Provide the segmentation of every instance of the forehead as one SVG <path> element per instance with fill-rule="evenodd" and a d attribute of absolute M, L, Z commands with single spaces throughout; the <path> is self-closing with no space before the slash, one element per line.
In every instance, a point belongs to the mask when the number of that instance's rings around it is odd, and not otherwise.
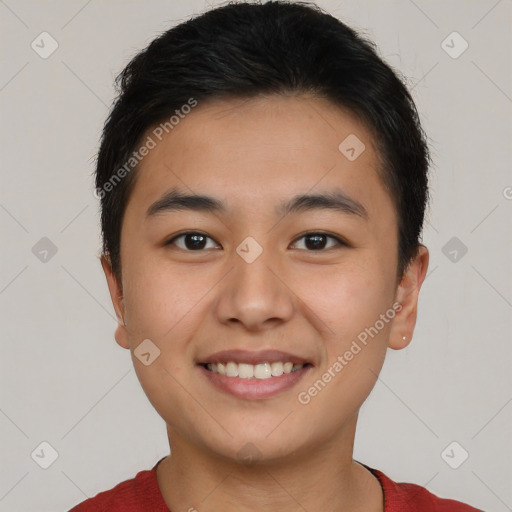
<path fill-rule="evenodd" d="M 335 106 L 327 100 L 305 96 L 295 97 L 271 96 L 246 99 L 217 100 L 201 103 L 166 131 L 148 130 L 146 135 L 155 140 L 155 146 L 138 166 L 136 183 L 130 200 L 140 205 L 149 205 L 168 190 L 178 187 L 190 193 L 210 195 L 225 199 L 229 209 L 257 209 L 260 213 L 265 202 L 274 203 L 295 195 L 341 189 L 349 196 L 357 198 L 370 213 L 382 202 L 393 208 L 378 175 L 378 156 L 370 133 L 354 115 Z"/>

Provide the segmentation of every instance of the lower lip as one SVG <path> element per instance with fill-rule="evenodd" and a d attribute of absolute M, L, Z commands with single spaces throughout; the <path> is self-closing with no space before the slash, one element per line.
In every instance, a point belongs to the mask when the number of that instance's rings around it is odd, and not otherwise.
<path fill-rule="evenodd" d="M 311 366 L 304 367 L 288 374 L 284 374 L 278 377 L 273 377 L 266 379 L 258 379 L 254 378 L 244 379 L 236 377 L 231 377 L 210 371 L 199 364 L 199 368 L 212 384 L 220 390 L 242 399 L 260 399 L 269 398 L 289 389 L 295 385 L 301 380 L 311 367 Z"/>

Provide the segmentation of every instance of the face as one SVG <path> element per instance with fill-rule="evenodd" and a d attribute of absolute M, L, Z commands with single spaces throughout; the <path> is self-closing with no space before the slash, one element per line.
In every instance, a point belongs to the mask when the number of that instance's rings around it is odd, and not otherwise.
<path fill-rule="evenodd" d="M 138 378 L 151 403 L 166 422 L 172 445 L 173 435 L 206 452 L 234 459 L 248 457 L 274 460 L 325 448 L 344 438 L 355 425 L 358 410 L 374 386 L 388 346 L 395 349 L 407 345 L 414 327 L 417 294 L 426 270 L 425 254 L 396 287 L 398 233 L 396 212 L 378 174 L 378 156 L 369 133 L 355 117 L 318 98 L 277 96 L 247 100 L 233 99 L 200 104 L 165 135 L 141 162 L 123 221 L 121 237 L 122 282 L 117 283 L 105 259 L 104 266 L 116 312 L 123 319 L 116 332 L 117 343 L 130 350 Z M 208 196 L 202 199 L 180 196 Z"/>

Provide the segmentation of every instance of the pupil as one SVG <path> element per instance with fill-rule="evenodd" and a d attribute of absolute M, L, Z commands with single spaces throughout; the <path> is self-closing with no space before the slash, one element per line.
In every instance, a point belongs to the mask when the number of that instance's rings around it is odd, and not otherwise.
<path fill-rule="evenodd" d="M 318 249 L 323 247 L 324 245 L 325 240 L 326 236 L 324 235 L 308 235 L 306 238 L 306 246 L 310 249 Z M 307 242 L 312 240 L 316 240 L 315 241 L 314 243 L 309 243 Z"/>
<path fill-rule="evenodd" d="M 187 234 L 185 238 L 185 244 L 188 250 L 189 249 L 200 249 L 204 247 L 205 243 L 205 238 L 207 238 L 203 235 L 197 234 Z M 195 242 L 191 244 L 186 242 L 191 240 Z"/>
<path fill-rule="evenodd" d="M 200 234 L 187 234 L 185 237 L 185 244 L 188 249 L 200 249 L 204 248 L 205 244 L 205 236 Z M 306 238 L 306 246 L 310 249 L 317 250 L 323 248 L 325 244 L 326 235 L 308 235 Z"/>

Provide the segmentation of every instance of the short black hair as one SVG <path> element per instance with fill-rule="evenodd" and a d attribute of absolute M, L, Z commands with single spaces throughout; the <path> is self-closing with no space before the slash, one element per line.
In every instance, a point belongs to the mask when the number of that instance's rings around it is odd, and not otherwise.
<path fill-rule="evenodd" d="M 96 166 L 96 196 L 101 199 L 101 220 L 104 254 L 108 257 L 119 283 L 121 276 L 120 239 L 124 211 L 137 175 L 135 152 L 149 129 L 169 120 L 173 114 L 207 99 L 248 98 L 264 95 L 308 94 L 324 98 L 356 115 L 373 136 L 380 162 L 379 174 L 396 208 L 399 232 L 397 274 L 399 280 L 418 250 L 428 198 L 428 171 L 430 160 L 428 147 L 415 104 L 400 75 L 378 56 L 375 44 L 314 4 L 307 2 L 269 1 L 265 3 L 229 3 L 192 18 L 162 33 L 132 59 L 116 79 L 117 97 L 104 126 Z"/>

